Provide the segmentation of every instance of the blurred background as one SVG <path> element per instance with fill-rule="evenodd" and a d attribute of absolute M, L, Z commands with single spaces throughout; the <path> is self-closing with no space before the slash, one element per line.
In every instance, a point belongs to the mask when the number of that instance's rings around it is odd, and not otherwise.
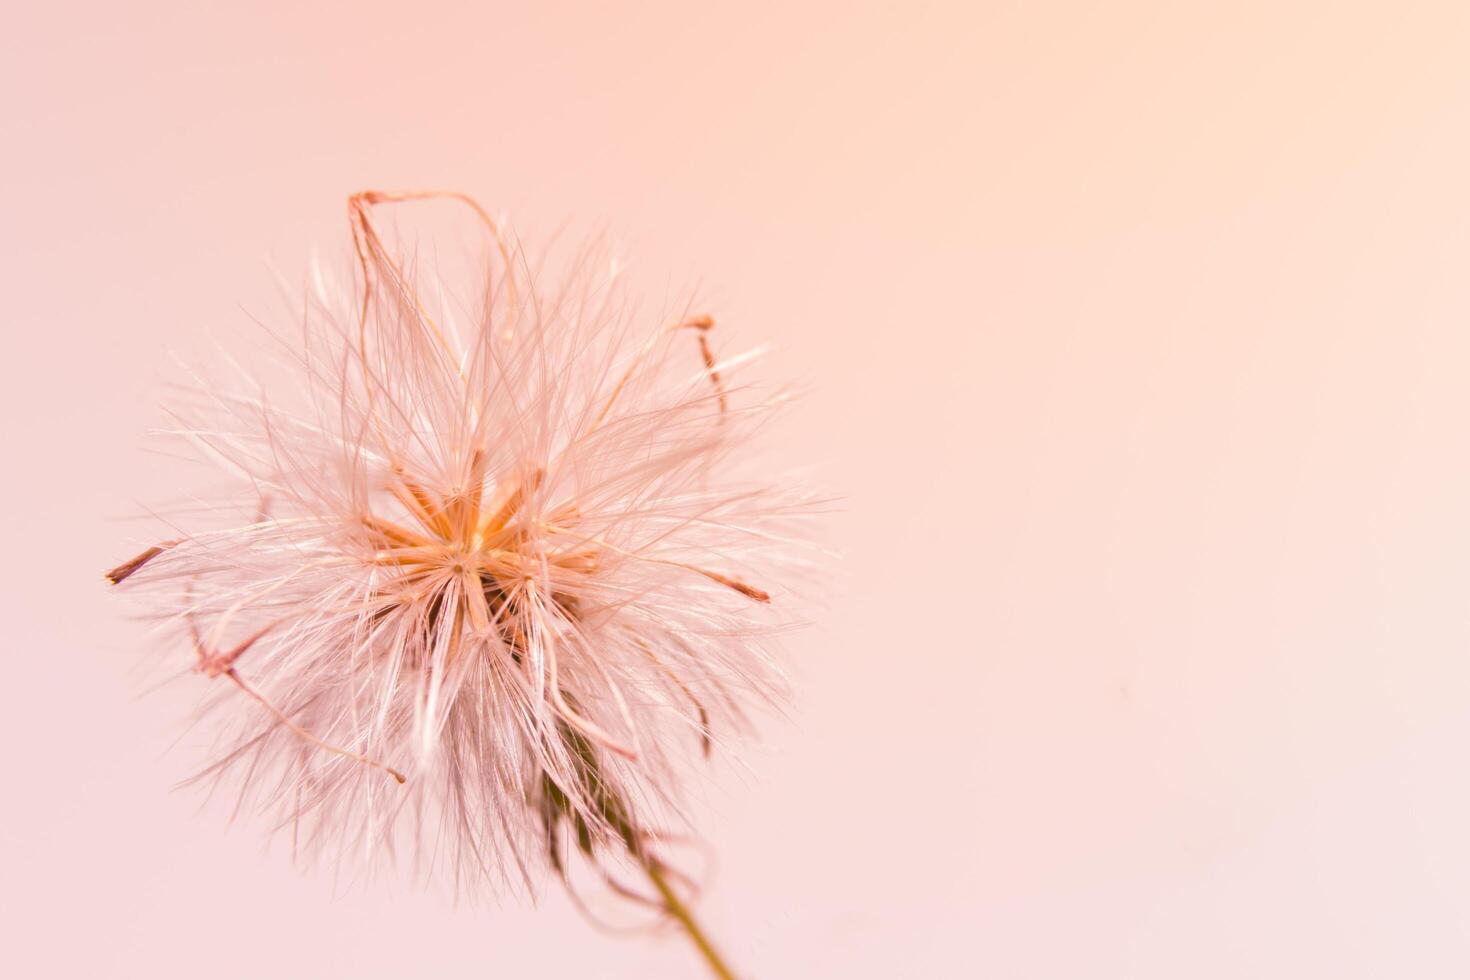
<path fill-rule="evenodd" d="M 12 4 L 0 42 L 0 312 L 5 505 L 3 779 L 0 795 L 0 929 L 12 975 L 76 977 L 686 977 L 700 967 L 679 935 L 599 936 L 552 886 L 537 907 L 456 905 L 449 894 L 300 874 L 260 822 L 171 788 L 199 763 L 176 724 L 205 679 L 146 696 L 135 665 L 188 652 L 141 650 L 143 631 L 104 590 L 99 573 L 158 536 L 127 517 L 200 481 L 199 470 L 142 452 L 175 351 L 187 359 L 260 342 L 251 317 L 277 310 L 274 272 L 299 283 L 311 248 L 343 254 L 345 195 L 360 188 L 458 187 L 508 215 L 529 241 L 604 229 L 656 295 L 696 286 L 728 349 L 775 341 L 766 375 L 809 392 L 772 441 L 772 464 L 813 463 L 820 485 L 846 498 L 825 529 L 843 555 L 830 604 L 789 648 L 800 694 L 739 768 L 716 768 L 698 801 L 699 826 L 720 862 L 700 912 L 731 959 L 751 977 L 1460 977 L 1470 974 L 1470 456 L 1470 181 L 1470 9 L 1459 3 L 382 4 Z"/>

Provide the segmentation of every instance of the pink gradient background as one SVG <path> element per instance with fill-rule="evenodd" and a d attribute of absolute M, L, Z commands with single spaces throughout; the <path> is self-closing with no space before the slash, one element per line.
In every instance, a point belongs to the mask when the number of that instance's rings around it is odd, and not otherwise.
<path fill-rule="evenodd" d="M 0 282 L 4 298 L 5 697 L 0 819 L 0 957 L 13 977 L 683 977 L 699 970 L 680 938 L 599 936 L 549 887 L 540 907 L 473 908 L 390 881 L 368 890 L 298 873 L 260 825 L 170 788 L 197 760 L 174 726 L 200 679 L 139 699 L 140 631 L 104 591 L 98 574 L 153 532 L 117 519 L 198 479 L 195 469 L 140 453 L 170 349 L 207 358 L 211 343 L 251 344 L 248 311 L 272 309 L 271 263 L 295 280 L 310 246 L 341 247 L 345 193 L 363 187 L 454 186 L 511 213 L 524 233 L 607 228 L 653 283 L 699 282 L 730 343 L 779 342 L 768 371 L 812 390 L 772 447 L 773 462 L 815 461 L 818 481 L 848 497 L 828 532 L 847 555 L 832 607 L 791 648 L 801 690 L 791 722 L 769 725 L 749 775 L 718 768 L 699 810 L 721 868 L 701 908 L 712 931 L 749 977 L 1459 977 L 1470 975 L 1470 284 L 1470 15 L 1463 4 L 1112 4 L 496 5 L 489 4 L 13 5 L 0 44 Z"/>

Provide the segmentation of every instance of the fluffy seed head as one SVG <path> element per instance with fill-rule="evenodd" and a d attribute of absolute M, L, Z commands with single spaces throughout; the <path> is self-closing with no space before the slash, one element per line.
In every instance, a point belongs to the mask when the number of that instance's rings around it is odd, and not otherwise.
<path fill-rule="evenodd" d="M 606 842 L 629 847 L 674 818 L 687 761 L 743 727 L 747 707 L 781 693 L 768 644 L 783 623 L 781 582 L 799 565 L 801 500 L 748 478 L 732 456 L 775 402 L 738 381 L 744 358 L 718 359 L 704 315 L 648 320 L 632 311 L 609 268 L 589 249 L 550 287 L 476 203 L 458 195 L 365 193 L 348 202 L 357 264 L 345 289 L 319 283 L 308 300 L 304 342 L 296 348 L 296 383 L 285 388 L 199 386 L 181 397 L 173 430 L 238 481 L 217 509 L 245 506 L 255 512 L 222 528 L 189 528 L 107 573 L 146 604 L 180 641 L 175 650 L 210 681 L 223 744 L 205 776 L 235 776 L 244 798 L 277 810 L 300 846 L 380 856 L 408 845 L 428 870 L 441 862 L 460 884 L 523 878 L 547 859 L 560 868 L 560 835 L 568 832 L 589 855 Z M 481 282 L 445 284 L 393 255 L 374 221 L 377 206 L 430 196 L 454 198 L 484 223 L 491 245 Z"/>

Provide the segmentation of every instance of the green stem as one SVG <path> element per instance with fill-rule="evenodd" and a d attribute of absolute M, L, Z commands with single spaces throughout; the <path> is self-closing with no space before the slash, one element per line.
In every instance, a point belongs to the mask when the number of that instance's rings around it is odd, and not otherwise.
<path fill-rule="evenodd" d="M 669 883 L 659 863 L 653 857 L 644 857 L 641 862 L 648 877 L 660 894 L 666 911 L 678 921 L 708 965 L 713 974 L 721 980 L 735 980 L 735 975 L 719 954 L 690 911 Z"/>
<path fill-rule="evenodd" d="M 577 766 L 576 775 L 587 798 L 596 802 L 602 818 L 621 840 L 631 858 L 640 865 L 660 895 L 664 910 L 680 923 L 717 980 L 735 980 L 735 976 L 669 881 L 662 864 L 648 849 L 644 835 L 639 831 L 622 799 L 603 779 L 595 749 L 585 735 L 559 722 L 558 731 Z M 562 867 L 556 829 L 564 818 L 574 823 L 578 848 L 591 860 L 596 860 L 594 835 L 585 818 L 574 810 L 568 794 L 548 772 L 542 772 L 542 816 L 545 824 L 552 863 L 560 871 Z M 575 710 L 576 699 L 568 692 L 563 695 Z"/>

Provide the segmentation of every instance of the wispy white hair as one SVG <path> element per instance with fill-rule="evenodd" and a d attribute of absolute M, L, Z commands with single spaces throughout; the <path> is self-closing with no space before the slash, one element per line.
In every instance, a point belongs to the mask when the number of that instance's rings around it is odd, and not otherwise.
<path fill-rule="evenodd" d="M 210 707 L 223 741 L 204 777 L 233 777 L 243 798 L 276 811 L 304 849 L 381 856 L 408 845 L 426 871 L 440 864 L 461 884 L 525 880 L 537 865 L 560 864 L 558 835 L 569 832 L 589 855 L 606 842 L 627 847 L 676 816 L 688 760 L 744 726 L 749 706 L 781 696 L 770 640 L 788 620 L 781 610 L 783 576 L 801 563 L 800 499 L 748 478 L 731 458 L 778 400 L 739 381 L 745 359 L 714 356 L 710 318 L 683 314 L 655 323 L 636 316 L 601 252 L 589 248 L 548 288 L 517 247 L 474 202 L 457 195 L 363 193 L 349 201 L 358 264 L 341 288 L 322 282 L 311 292 L 294 386 L 233 392 L 205 384 L 179 397 L 174 430 L 239 481 L 219 509 L 266 503 L 254 517 L 220 530 L 191 530 L 112 570 L 111 579 L 146 600 L 201 673 L 216 679 Z M 483 219 L 491 245 L 480 282 L 439 284 L 390 252 L 373 220 L 374 206 L 429 196 L 454 197 Z"/>

